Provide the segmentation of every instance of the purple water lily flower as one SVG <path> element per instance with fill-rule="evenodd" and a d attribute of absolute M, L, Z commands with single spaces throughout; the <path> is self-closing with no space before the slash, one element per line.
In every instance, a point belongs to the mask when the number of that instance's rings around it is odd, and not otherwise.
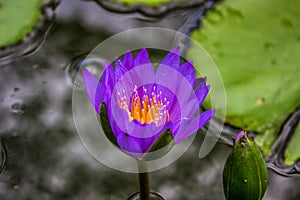
<path fill-rule="evenodd" d="M 208 110 L 195 117 L 196 112 L 209 92 L 209 85 L 206 85 L 206 78 L 195 78 L 195 71 L 192 62 L 187 62 L 180 66 L 180 50 L 178 47 L 169 52 L 168 54 L 159 65 L 156 71 L 149 59 L 147 49 L 142 49 L 134 59 L 130 50 L 125 54 L 122 60 L 116 58 L 114 69 L 110 63 L 106 62 L 104 71 L 100 82 L 86 69 L 83 70 L 83 77 L 87 93 L 97 113 L 108 119 L 106 124 L 102 124 L 103 129 L 112 131 L 112 139 L 120 149 L 134 157 L 141 158 L 155 146 L 162 141 L 161 139 L 164 134 L 169 131 L 173 142 L 178 143 L 182 141 L 193 134 L 208 122 L 214 116 L 214 110 Z M 105 111 L 101 112 L 101 105 L 105 105 Z"/>

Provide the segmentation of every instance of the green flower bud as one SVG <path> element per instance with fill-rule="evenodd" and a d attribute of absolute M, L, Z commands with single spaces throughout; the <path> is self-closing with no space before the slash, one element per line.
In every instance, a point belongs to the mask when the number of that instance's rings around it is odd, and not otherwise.
<path fill-rule="evenodd" d="M 241 131 L 236 137 L 234 146 L 232 151 L 227 158 L 223 172 L 223 182 L 224 192 L 227 200 L 260 200 L 263 198 L 266 188 L 267 184 L 268 174 L 265 162 L 260 151 L 254 142 L 248 138 L 245 131 Z"/>

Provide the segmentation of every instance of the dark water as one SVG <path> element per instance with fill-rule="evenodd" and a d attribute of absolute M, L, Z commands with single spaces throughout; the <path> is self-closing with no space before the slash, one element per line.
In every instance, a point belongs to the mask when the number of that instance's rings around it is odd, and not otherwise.
<path fill-rule="evenodd" d="M 0 179 L 0 199 L 10 200 L 39 199 L 95 199 L 112 200 L 125 199 L 137 191 L 137 178 L 135 174 L 123 173 L 107 167 L 100 163 L 89 154 L 80 141 L 75 128 L 72 113 L 72 81 L 77 71 L 75 65 L 69 65 L 75 58 L 88 52 L 102 41 L 114 34 L 134 27 L 151 26 L 166 27 L 186 33 L 192 28 L 197 26 L 196 19 L 203 14 L 203 6 L 176 10 L 158 18 L 145 16 L 139 13 L 122 14 L 112 13 L 100 7 L 95 2 L 74 0 L 65 0 L 56 8 L 56 25 L 40 48 L 33 54 L 29 55 L 0 64 L 0 120 L 2 152 L 0 157 L 2 161 Z M 181 158 L 171 165 L 151 174 L 151 183 L 152 189 L 161 193 L 166 199 L 179 200 L 187 199 L 196 200 L 224 199 L 222 188 L 222 170 L 226 157 L 230 151 L 230 137 L 236 134 L 236 129 L 225 127 L 223 137 L 210 154 L 203 159 L 198 159 L 198 153 L 203 136 L 198 135 L 190 148 Z M 299 175 L 282 176 L 269 169 L 269 185 L 264 200 L 292 200 L 300 198 L 300 179 Z M 272 168 L 284 175 L 288 175 L 279 165 Z"/>

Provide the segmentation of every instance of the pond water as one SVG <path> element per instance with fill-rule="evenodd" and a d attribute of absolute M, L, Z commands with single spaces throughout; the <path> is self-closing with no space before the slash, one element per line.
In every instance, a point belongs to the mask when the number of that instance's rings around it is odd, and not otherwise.
<path fill-rule="evenodd" d="M 138 190 L 136 174 L 124 173 L 109 168 L 102 164 L 92 157 L 82 144 L 76 132 L 72 112 L 72 82 L 77 71 L 70 63 L 79 56 L 89 52 L 102 41 L 114 34 L 131 28 L 149 26 L 165 27 L 187 33 L 192 28 L 197 26 L 196 20 L 202 15 L 204 10 L 203 6 L 177 10 L 166 14 L 158 18 L 145 16 L 140 13 L 117 14 L 107 11 L 91 1 L 69 0 L 63 0 L 56 10 L 56 25 L 47 37 L 46 41 L 32 54 L 12 61 L 7 64 L 0 64 L 0 118 L 2 153 L 1 151 L 0 199 L 10 200 L 25 199 L 108 199 L 115 200 L 127 198 Z M 224 136 L 209 155 L 202 159 L 198 159 L 198 152 L 203 138 L 201 134 L 197 135 L 192 146 L 184 153 L 182 157 L 168 167 L 151 173 L 151 187 L 167 199 L 173 200 L 224 199 L 222 184 L 222 171 L 225 160 L 231 148 L 228 138 L 236 134 L 236 129 L 226 126 L 224 132 Z M 297 173 L 289 176 L 285 171 L 273 166 L 274 170 L 282 174 L 269 170 L 269 183 L 264 200 L 295 200 L 300 198 L 300 177 Z"/>

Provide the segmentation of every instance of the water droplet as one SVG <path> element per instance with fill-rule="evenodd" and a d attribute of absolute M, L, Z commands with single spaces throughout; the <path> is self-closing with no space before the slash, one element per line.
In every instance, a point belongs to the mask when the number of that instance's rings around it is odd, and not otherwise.
<path fill-rule="evenodd" d="M 296 29 L 295 28 L 295 27 L 291 21 L 289 19 L 285 18 L 281 20 L 281 24 L 283 28 L 289 31 Z"/>
<path fill-rule="evenodd" d="M 211 11 L 207 14 L 207 18 L 206 19 L 213 24 L 216 24 L 222 21 L 224 17 L 222 13 L 220 12 L 222 11 L 217 10 L 213 10 Z"/>
<path fill-rule="evenodd" d="M 17 114 L 19 115 L 24 113 L 26 108 L 24 103 L 20 102 L 15 102 L 17 103 L 13 103 L 11 106 L 12 113 Z"/>
<path fill-rule="evenodd" d="M 65 72 L 67 83 L 67 85 L 73 88 L 80 90 L 84 88 L 83 79 L 82 81 L 81 72 L 82 69 L 87 67 L 91 73 L 98 77 L 100 77 L 103 71 L 104 67 L 105 59 L 104 59 L 97 57 L 86 57 L 86 55 L 80 55 L 73 59 L 65 68 Z M 80 75 L 78 76 L 77 77 L 79 71 Z"/>

